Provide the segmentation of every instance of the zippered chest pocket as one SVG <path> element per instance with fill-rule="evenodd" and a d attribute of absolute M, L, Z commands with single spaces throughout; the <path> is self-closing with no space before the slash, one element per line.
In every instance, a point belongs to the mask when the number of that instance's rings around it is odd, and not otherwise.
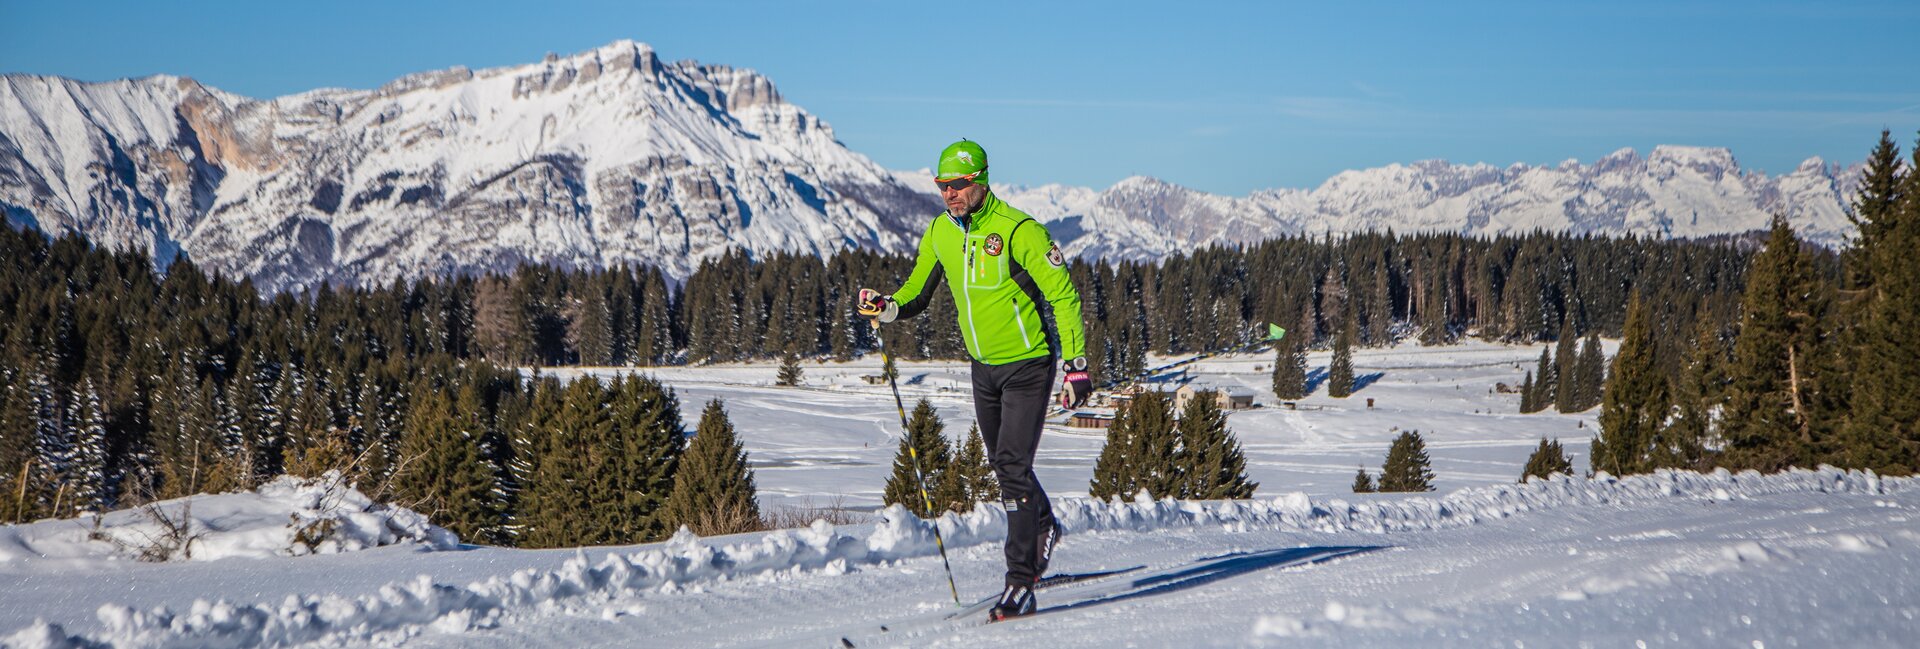
<path fill-rule="evenodd" d="M 984 234 L 969 234 L 966 239 L 965 262 L 963 269 L 965 284 L 968 288 L 998 288 L 1008 280 L 1008 260 L 1010 252 L 1003 237 L 998 232 Z"/>

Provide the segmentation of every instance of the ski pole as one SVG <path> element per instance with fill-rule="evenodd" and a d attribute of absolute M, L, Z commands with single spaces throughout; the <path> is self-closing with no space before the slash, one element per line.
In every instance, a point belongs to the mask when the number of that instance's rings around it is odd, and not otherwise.
<path fill-rule="evenodd" d="M 887 376 L 902 425 L 902 434 L 911 458 L 918 488 L 927 512 L 931 515 L 934 511 L 933 503 L 927 490 L 916 447 L 910 438 L 908 418 L 897 385 L 897 372 L 886 372 L 884 368 L 888 365 L 888 357 L 883 344 L 878 319 L 872 321 L 877 349 L 881 355 L 883 366 L 883 371 Z M 957 588 L 936 518 L 932 523 L 937 546 L 949 581 L 950 591 L 956 605 L 960 604 Z"/>

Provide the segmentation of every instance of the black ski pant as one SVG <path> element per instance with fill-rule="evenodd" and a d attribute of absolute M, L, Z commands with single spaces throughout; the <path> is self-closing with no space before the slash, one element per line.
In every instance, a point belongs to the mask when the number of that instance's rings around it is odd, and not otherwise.
<path fill-rule="evenodd" d="M 1051 549 L 1045 538 L 1058 533 L 1049 501 L 1034 472 L 1033 463 L 1049 405 L 1056 364 L 1052 355 L 1000 365 L 988 365 L 975 360 L 972 365 L 972 383 L 977 420 L 987 452 L 1001 488 L 1003 504 L 1007 510 L 1008 534 L 1005 545 L 1007 583 L 1031 584 L 1044 574 Z"/>

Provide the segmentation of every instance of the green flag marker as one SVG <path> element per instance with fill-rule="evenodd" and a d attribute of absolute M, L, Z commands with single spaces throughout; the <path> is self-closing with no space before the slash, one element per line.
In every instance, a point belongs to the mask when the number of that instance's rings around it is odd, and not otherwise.
<path fill-rule="evenodd" d="M 1286 332 L 1285 329 L 1269 322 L 1268 340 L 1278 340 L 1282 338 Z"/>

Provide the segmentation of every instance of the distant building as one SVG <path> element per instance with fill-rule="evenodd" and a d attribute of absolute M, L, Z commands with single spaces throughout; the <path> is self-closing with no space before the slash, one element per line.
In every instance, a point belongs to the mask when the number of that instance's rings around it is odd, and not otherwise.
<path fill-rule="evenodd" d="M 1236 387 L 1202 386 L 1187 384 L 1175 390 L 1175 411 L 1183 411 L 1189 402 L 1196 394 L 1209 391 L 1213 392 L 1217 404 L 1221 410 L 1235 410 L 1252 408 L 1254 396 L 1252 391 L 1245 388 Z"/>
<path fill-rule="evenodd" d="M 1109 428 L 1115 418 L 1115 414 L 1096 411 L 1081 411 L 1073 413 L 1067 425 L 1072 428 L 1093 429 L 1104 429 Z"/>

